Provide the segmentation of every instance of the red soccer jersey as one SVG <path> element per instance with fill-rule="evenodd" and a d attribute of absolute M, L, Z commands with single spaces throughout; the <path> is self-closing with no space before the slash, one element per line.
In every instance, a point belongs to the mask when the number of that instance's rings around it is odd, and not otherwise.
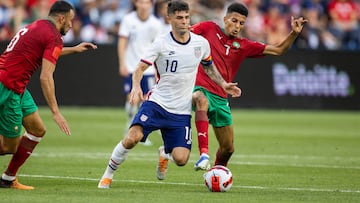
<path fill-rule="evenodd" d="M 33 73 L 41 66 L 42 60 L 44 58 L 55 64 L 62 51 L 63 45 L 62 36 L 53 23 L 47 20 L 38 20 L 22 29 L 13 37 L 3 54 L 0 57 L 0 82 L 9 89 L 19 94 L 23 93 Z"/>
<path fill-rule="evenodd" d="M 214 62 L 217 68 L 224 79 L 228 82 L 232 82 L 240 66 L 244 59 L 250 57 L 262 57 L 266 45 L 243 38 L 231 38 L 225 35 L 221 28 L 213 22 L 203 22 L 192 26 L 191 31 L 204 37 L 209 41 L 211 49 L 211 54 Z M 202 68 L 199 67 L 195 85 L 200 86 L 205 88 L 212 93 L 224 98 L 228 97 L 227 93 L 218 85 L 212 80 L 208 76 Z"/>

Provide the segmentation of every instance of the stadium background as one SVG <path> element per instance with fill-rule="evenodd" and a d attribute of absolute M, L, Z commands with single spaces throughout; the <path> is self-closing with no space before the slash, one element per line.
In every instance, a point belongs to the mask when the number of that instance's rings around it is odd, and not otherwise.
<path fill-rule="evenodd" d="M 327 47 L 316 43 L 319 35 L 308 35 L 309 23 L 297 42 L 285 56 L 246 60 L 236 78 L 243 90 L 243 97 L 231 101 L 233 108 L 232 114 L 234 121 L 236 150 L 229 165 L 233 174 L 234 184 L 230 192 L 225 194 L 209 193 L 204 185 L 201 173 L 193 172 L 193 165 L 198 157 L 197 150 L 193 150 L 188 164 L 184 167 L 176 167 L 172 163 L 167 179 L 161 182 L 156 180 L 154 173 L 158 157 L 158 147 L 163 143 L 161 137 L 156 134 L 150 138 L 154 146 L 139 146 L 129 155 L 128 159 L 116 176 L 111 190 L 98 190 L 97 185 L 114 145 L 122 138 L 126 122 L 123 106 L 122 81 L 118 74 L 118 68 L 115 43 L 102 43 L 97 39 L 91 40 L 100 46 L 98 50 L 81 53 L 60 58 L 55 75 L 57 94 L 62 113 L 66 116 L 72 129 L 72 136 L 64 136 L 52 118 L 52 113 L 45 105 L 39 84 L 38 73 L 34 75 L 29 87 L 36 101 L 42 105 L 39 110 L 47 127 L 47 135 L 28 161 L 19 172 L 20 181 L 36 187 L 31 193 L 17 190 L 1 190 L 1 202 L 15 202 L 19 203 L 40 202 L 69 202 L 74 203 L 101 202 L 154 202 L 158 203 L 179 202 L 290 202 L 360 202 L 360 184 L 359 134 L 360 130 L 359 107 L 359 46 Z M 328 2 L 320 0 L 251 0 L 261 4 L 261 11 L 266 11 L 266 4 L 272 2 L 282 3 L 286 7 L 298 8 L 304 3 Z M 17 2 L 20 15 L 24 10 L 24 6 L 37 0 L 1 0 L 0 5 L 0 22 L 3 22 L 4 2 Z M 216 154 L 217 142 L 211 129 L 209 143 L 212 156 Z M 206 2 L 209 6 L 224 1 L 208 0 L 193 0 L 191 4 L 204 10 L 196 4 Z M 73 2 L 93 4 L 104 0 L 72 0 Z M 5 168 L 11 155 L 0 158 L 0 165 Z M 93 24 L 90 22 L 83 33 L 91 34 Z M 0 35 L 12 33 L 5 30 L 6 26 L 0 26 Z M 0 49 L 4 50 L 8 39 L 4 39 L 0 45 Z M 193 15 L 194 20 L 202 20 L 203 14 Z M 321 111 L 324 109 L 345 109 L 348 111 Z M 222 9 L 213 10 L 207 14 L 221 13 Z M 75 40 L 65 42 L 71 46 L 79 41 Z M 45 6 L 52 0 L 40 0 Z M 295 111 L 282 109 L 316 109 Z M 11 25 L 9 21 L 0 25 Z M 193 139 L 195 147 L 198 139 Z"/>
<path fill-rule="evenodd" d="M 360 33 L 358 29 L 353 29 L 358 35 L 349 35 L 341 39 L 332 32 L 333 19 L 330 14 L 329 6 L 332 1 L 328 0 L 244 0 L 250 11 L 246 27 L 242 35 L 252 39 L 272 43 L 289 31 L 289 20 L 291 15 L 307 17 L 310 21 L 289 52 L 280 57 L 273 57 L 267 56 L 261 60 L 249 59 L 243 64 L 235 80 L 243 90 L 242 98 L 231 100 L 232 107 L 249 108 L 319 109 L 338 109 L 345 110 L 360 109 L 360 96 L 358 91 L 360 87 L 360 63 L 358 59 L 360 48 Z M 90 106 L 123 106 L 122 80 L 118 74 L 118 67 L 116 43 L 117 30 L 121 23 L 121 17 L 131 10 L 131 0 L 69 0 L 76 8 L 77 12 L 72 31 L 65 36 L 65 42 L 68 46 L 83 41 L 91 41 L 99 45 L 99 50 L 63 57 L 59 61 L 55 75 L 57 96 L 61 105 L 77 106 L 81 105 Z M 2 51 L 11 37 L 18 28 L 37 19 L 46 17 L 49 6 L 53 2 L 48 0 L 5 0 L 0 3 L 0 47 Z M 213 20 L 220 24 L 226 5 L 231 1 L 219 0 L 191 0 L 192 10 L 192 23 L 204 20 Z M 33 79 L 28 86 L 39 105 L 45 105 L 38 79 Z M 352 4 L 356 10 L 356 24 L 359 28 L 360 14 L 360 0 L 340 0 Z M 154 13 L 161 19 L 159 7 L 154 7 Z M 162 1 L 157 0 L 155 5 L 160 5 Z M 38 77 L 38 73 L 32 77 Z"/>

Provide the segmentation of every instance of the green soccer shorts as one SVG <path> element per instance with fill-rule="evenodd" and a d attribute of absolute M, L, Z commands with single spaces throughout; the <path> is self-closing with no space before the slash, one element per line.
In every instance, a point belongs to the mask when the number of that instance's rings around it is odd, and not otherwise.
<path fill-rule="evenodd" d="M 22 118 L 34 112 L 38 109 L 29 91 L 27 90 L 22 94 L 18 94 L 4 87 L 2 83 L 0 83 L 0 134 L 8 138 L 14 138 L 20 136 L 22 128 Z"/>
<path fill-rule="evenodd" d="M 207 90 L 204 88 L 196 85 L 193 92 L 200 91 L 207 97 L 208 101 L 208 111 L 207 116 L 208 114 L 209 123 L 214 127 L 219 127 L 228 126 L 232 125 L 232 117 L 230 108 L 228 100 L 226 99 L 211 93 Z M 193 107 L 193 110 L 195 110 L 195 107 Z"/>

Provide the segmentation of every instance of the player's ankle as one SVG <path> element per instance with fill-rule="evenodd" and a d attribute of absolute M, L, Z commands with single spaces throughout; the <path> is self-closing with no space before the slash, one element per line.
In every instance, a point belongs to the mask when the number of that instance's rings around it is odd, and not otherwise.
<path fill-rule="evenodd" d="M 205 154 L 209 155 L 208 154 L 208 149 L 206 148 L 201 148 L 200 151 L 200 155 Z"/>
<path fill-rule="evenodd" d="M 208 157 L 209 159 L 209 157 L 208 153 L 201 153 L 200 157 Z"/>

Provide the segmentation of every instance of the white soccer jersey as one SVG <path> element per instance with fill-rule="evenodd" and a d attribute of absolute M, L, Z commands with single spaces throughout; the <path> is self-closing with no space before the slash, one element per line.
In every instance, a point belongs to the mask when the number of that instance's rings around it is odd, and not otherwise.
<path fill-rule="evenodd" d="M 136 11 L 134 11 L 126 15 L 125 15 L 121 22 L 119 30 L 119 36 L 126 37 L 128 38 L 128 42 L 125 54 L 125 64 L 130 73 L 133 73 L 136 67 L 145 51 L 158 36 L 161 33 L 162 27 L 161 23 L 155 16 L 151 15 L 149 17 L 146 21 L 141 21 L 138 17 Z M 150 75 L 155 73 L 154 68 L 152 67 L 145 72 L 146 75 Z"/>
<path fill-rule="evenodd" d="M 170 113 L 191 115 L 191 109 L 192 93 L 194 86 L 199 63 L 202 61 L 211 61 L 209 42 L 201 36 L 190 33 L 190 40 L 186 43 L 177 42 L 173 37 L 171 33 L 168 33 L 158 38 L 149 49 L 142 58 L 142 61 L 148 64 L 154 64 L 159 76 L 158 82 L 150 92 L 149 100 L 157 103 Z"/>

